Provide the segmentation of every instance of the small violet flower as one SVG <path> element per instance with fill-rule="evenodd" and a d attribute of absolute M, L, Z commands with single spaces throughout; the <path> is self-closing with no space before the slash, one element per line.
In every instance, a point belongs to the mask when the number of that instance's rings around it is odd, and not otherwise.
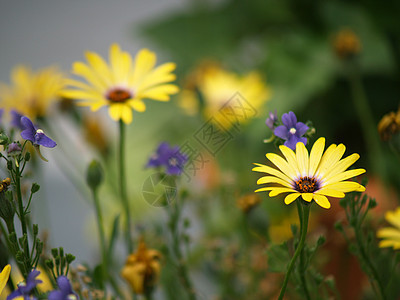
<path fill-rule="evenodd" d="M 52 148 L 56 146 L 56 142 L 55 142 L 44 134 L 43 130 L 39 129 L 35 127 L 30 119 L 24 116 L 21 119 L 21 123 L 24 127 L 24 129 L 21 133 L 21 136 L 23 139 L 31 141 L 34 146 L 38 146 L 40 145 L 45 147 Z"/>
<path fill-rule="evenodd" d="M 78 299 L 78 298 L 77 294 L 73 292 L 70 282 L 66 276 L 59 276 L 57 279 L 57 283 L 59 290 L 51 291 L 48 296 L 48 300 L 73 300 Z"/>
<path fill-rule="evenodd" d="M 269 116 L 266 120 L 266 122 L 265 122 L 268 127 L 272 130 L 274 130 L 276 128 L 276 124 L 278 120 L 278 118 L 276 110 L 272 113 L 273 112 L 269 112 Z"/>
<path fill-rule="evenodd" d="M 281 125 L 275 128 L 274 133 L 276 136 L 285 140 L 284 145 L 295 151 L 297 142 L 302 142 L 305 146 L 307 143 L 307 138 L 302 136 L 308 131 L 309 127 L 301 122 L 297 122 L 297 117 L 291 110 L 289 113 L 285 113 L 282 117 L 282 121 L 283 125 Z"/>
<path fill-rule="evenodd" d="M 169 143 L 163 142 L 158 146 L 155 154 L 150 158 L 146 166 L 147 167 L 160 167 L 164 166 L 166 169 L 166 173 L 170 175 L 179 175 L 182 173 L 184 166 L 188 159 L 186 155 L 182 154 L 178 146 L 170 147 Z"/>
<path fill-rule="evenodd" d="M 17 153 L 22 150 L 20 145 L 17 143 L 14 142 L 10 144 L 9 143 L 7 153 L 10 155 Z"/>
<path fill-rule="evenodd" d="M 22 123 L 21 122 L 21 118 L 24 116 L 18 112 L 14 110 L 12 110 L 10 111 L 11 117 L 11 121 L 10 123 L 12 127 L 17 128 L 21 130 L 24 130 L 24 127 Z"/>
<path fill-rule="evenodd" d="M 21 297 L 26 300 L 27 299 L 36 299 L 30 295 L 36 287 L 39 284 L 43 281 L 35 278 L 40 274 L 40 271 L 36 270 L 32 270 L 28 275 L 27 280 L 26 278 L 26 283 L 19 283 L 18 285 L 18 289 L 11 293 L 7 298 L 7 300 L 15 299 L 16 298 Z"/>

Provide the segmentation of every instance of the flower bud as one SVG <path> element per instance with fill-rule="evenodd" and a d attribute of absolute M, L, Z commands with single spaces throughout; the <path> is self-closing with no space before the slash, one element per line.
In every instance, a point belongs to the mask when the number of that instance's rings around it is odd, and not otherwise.
<path fill-rule="evenodd" d="M 87 171 L 87 183 L 92 190 L 96 190 L 100 185 L 102 183 L 103 177 L 103 170 L 99 162 L 95 160 L 93 160 L 89 165 Z"/>

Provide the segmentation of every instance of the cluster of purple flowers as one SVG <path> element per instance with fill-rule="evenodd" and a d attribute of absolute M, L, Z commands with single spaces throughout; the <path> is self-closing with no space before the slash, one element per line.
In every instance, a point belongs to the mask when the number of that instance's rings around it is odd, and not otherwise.
<path fill-rule="evenodd" d="M 310 129 L 307 125 L 302 122 L 297 122 L 297 118 L 295 114 L 291 111 L 282 115 L 282 121 L 283 125 L 278 125 L 278 117 L 276 111 L 273 113 L 269 113 L 269 117 L 266 121 L 266 124 L 270 129 L 274 131 L 274 135 L 284 140 L 285 140 L 284 145 L 295 151 L 297 142 L 302 142 L 305 146 L 307 143 L 307 138 L 302 136 Z"/>
<path fill-rule="evenodd" d="M 36 270 L 32 270 L 28 275 L 25 283 L 19 283 L 18 288 L 7 297 L 7 300 L 10 300 L 23 297 L 22 298 L 26 300 L 36 300 L 37 298 L 32 296 L 34 290 L 38 284 L 42 283 L 42 280 L 36 279 L 39 275 L 40 271 Z M 71 283 L 66 276 L 59 276 L 57 279 L 58 290 L 51 291 L 48 296 L 48 300 L 65 300 L 78 299 L 77 295 L 72 289 Z"/>
<path fill-rule="evenodd" d="M 166 142 L 161 142 L 156 151 L 150 158 L 146 166 L 147 167 L 158 168 L 165 167 L 165 172 L 169 175 L 180 175 L 183 171 L 185 165 L 188 159 L 186 155 L 180 152 L 179 146 L 171 146 Z"/>

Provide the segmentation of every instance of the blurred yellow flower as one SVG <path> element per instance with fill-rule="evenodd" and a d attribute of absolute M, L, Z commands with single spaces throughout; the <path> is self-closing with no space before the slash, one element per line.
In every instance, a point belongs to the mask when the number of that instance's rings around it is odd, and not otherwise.
<path fill-rule="evenodd" d="M 382 248 L 387 247 L 393 247 L 394 250 L 400 249 L 400 207 L 399 207 L 394 211 L 388 211 L 385 215 L 385 217 L 386 221 L 390 223 L 393 227 L 386 227 L 379 230 L 378 230 L 377 234 L 378 238 L 382 238 L 382 242 L 381 240 L 378 246 Z"/>
<path fill-rule="evenodd" d="M 97 53 L 91 52 L 86 52 L 86 57 L 88 64 L 76 61 L 73 65 L 73 73 L 78 76 L 82 77 L 89 83 L 85 83 L 72 79 L 67 80 L 67 84 L 73 88 L 65 89 L 62 93 L 64 97 L 81 100 L 77 105 L 90 107 L 92 111 L 96 111 L 104 106 L 108 106 L 108 111 L 111 118 L 116 121 L 122 120 L 124 123 L 128 124 L 132 122 L 132 109 L 139 112 L 143 112 L 146 108 L 143 99 L 147 98 L 160 101 L 170 101 L 170 95 L 177 93 L 179 88 L 175 85 L 169 83 L 177 78 L 172 72 L 177 66 L 173 63 L 165 63 L 155 68 L 156 58 L 156 54 L 146 49 L 140 50 L 136 56 L 133 63 L 130 54 L 121 50 L 118 44 L 111 44 L 109 51 L 110 66 Z"/>
<path fill-rule="evenodd" d="M 9 278 L 10 273 L 11 269 L 11 267 L 8 263 L 8 265 L 6 265 L 0 273 L 0 294 L 1 294 Z"/>
<path fill-rule="evenodd" d="M 42 69 L 35 73 L 29 67 L 20 65 L 13 69 L 11 75 L 12 86 L 7 86 L 6 84 L 0 83 L 0 96 L 1 106 L 9 110 L 15 110 L 19 113 L 28 117 L 34 120 L 39 117 L 43 117 L 46 115 L 51 104 L 59 99 L 59 93 L 63 87 L 64 81 L 64 75 L 57 68 L 53 66 Z"/>
<path fill-rule="evenodd" d="M 393 135 L 397 134 L 400 130 L 400 110 L 396 111 L 398 112 L 391 112 L 383 116 L 382 118 L 378 124 L 378 131 L 380 136 L 383 141 L 389 141 L 392 137 Z"/>
<path fill-rule="evenodd" d="M 151 290 L 155 285 L 158 279 L 161 268 L 160 263 L 161 254 L 157 250 L 149 249 L 148 250 L 143 240 L 140 240 L 138 247 L 137 252 L 129 255 L 123 268 L 121 272 L 121 276 L 129 283 L 133 290 L 137 294 L 142 294 L 146 291 Z"/>
<path fill-rule="evenodd" d="M 341 29 L 336 35 L 333 43 L 334 49 L 336 53 L 339 58 L 344 59 L 350 58 L 357 54 L 361 51 L 361 44 L 359 39 L 357 35 L 350 29 Z"/>
<path fill-rule="evenodd" d="M 259 195 L 253 193 L 242 196 L 238 199 L 236 203 L 239 208 L 240 209 L 245 213 L 247 213 L 255 207 L 261 202 L 261 199 Z"/>
<path fill-rule="evenodd" d="M 260 73 L 254 71 L 242 76 L 235 73 L 224 70 L 215 64 L 211 63 L 207 63 L 198 68 L 194 73 L 189 76 L 186 87 L 181 93 L 179 99 L 179 104 L 188 114 L 193 115 L 201 112 L 207 120 L 211 118 L 228 129 L 236 122 L 241 123 L 248 121 L 254 116 L 264 103 L 270 99 L 271 94 L 270 89 L 265 83 Z M 232 115 L 235 119 L 232 123 Z M 241 98 L 234 98 L 239 96 Z"/>
<path fill-rule="evenodd" d="M 324 154 L 325 138 L 319 138 L 314 144 L 310 154 L 302 142 L 296 143 L 296 152 L 283 145 L 279 147 L 285 158 L 273 153 L 267 153 L 266 157 L 278 168 L 274 168 L 266 165 L 258 164 L 252 171 L 265 173 L 269 176 L 260 177 L 256 184 L 268 184 L 269 186 L 258 189 L 256 192 L 269 191 L 269 196 L 273 197 L 283 193 L 287 194 L 284 201 L 287 205 L 291 203 L 301 196 L 303 200 L 309 203 L 313 200 L 321 207 L 328 209 L 331 205 L 327 197 L 343 198 L 347 192 L 357 191 L 360 192 L 365 191 L 365 187 L 356 182 L 346 180 L 364 173 L 366 169 L 360 169 L 346 170 L 359 159 L 359 154 L 353 154 L 343 159 L 342 158 L 346 148 L 343 144 L 337 145 L 333 144 L 327 148 Z"/>

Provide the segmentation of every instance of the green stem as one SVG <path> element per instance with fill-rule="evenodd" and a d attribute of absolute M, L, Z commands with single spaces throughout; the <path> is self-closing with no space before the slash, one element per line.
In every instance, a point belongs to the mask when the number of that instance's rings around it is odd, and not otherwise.
<path fill-rule="evenodd" d="M 190 300 L 195 300 L 196 298 L 194 290 L 189 276 L 181 249 L 180 244 L 180 235 L 178 231 L 178 227 L 180 216 L 180 212 L 181 212 L 178 199 L 176 199 L 175 203 L 170 204 L 168 208 L 170 215 L 170 221 L 169 219 L 170 224 L 171 232 L 173 240 L 173 250 L 176 256 L 177 262 L 177 267 L 179 275 L 179 279 L 181 280 L 182 284 L 187 292 Z"/>
<path fill-rule="evenodd" d="M 289 266 L 286 274 L 284 280 L 278 300 L 282 300 L 285 293 L 286 288 L 292 271 L 294 267 L 296 261 L 298 257 L 302 251 L 304 246 L 308 228 L 308 222 L 310 209 L 310 205 L 305 205 L 301 204 L 303 205 L 302 213 L 301 212 L 299 218 L 303 220 L 304 221 L 300 224 L 301 228 L 300 230 L 301 232 L 300 240 L 295 252 L 289 264 Z M 299 199 L 296 201 L 299 202 L 303 200 Z"/>
<path fill-rule="evenodd" d="M 306 269 L 304 248 L 301 250 L 300 257 L 299 272 L 302 286 L 303 288 L 304 294 L 306 299 L 311 299 L 309 293 L 307 286 L 307 284 L 305 274 Z M 300 220 L 301 227 L 305 226 L 304 225 L 303 209 L 302 205 L 300 201 L 296 201 L 297 203 L 298 212 Z"/>
<path fill-rule="evenodd" d="M 361 230 L 360 226 L 355 226 L 354 229 L 359 250 L 361 258 L 366 265 L 370 270 L 372 274 L 373 278 L 376 282 L 378 286 L 381 298 L 382 299 L 387 299 L 386 295 L 385 294 L 385 290 L 382 282 L 381 281 L 377 271 L 372 263 L 371 259 L 368 256 L 366 251 L 364 247 L 364 244 L 362 238 L 360 234 Z"/>
<path fill-rule="evenodd" d="M 369 152 L 369 162 L 374 171 L 384 176 L 384 168 L 383 155 L 377 129 L 371 109 L 369 105 L 368 101 L 358 69 L 358 68 L 355 62 L 349 62 L 349 80 L 353 101 L 359 121 L 361 126 L 363 137 Z"/>
<path fill-rule="evenodd" d="M 23 204 L 20 178 L 21 180 L 21 174 L 19 168 L 20 167 L 16 167 L 15 172 L 15 182 L 16 186 L 17 198 L 19 212 L 21 224 L 22 232 L 23 232 L 23 236 L 26 235 L 27 240 L 24 251 L 25 253 L 26 258 L 30 258 L 30 254 L 29 247 L 28 237 L 27 226 L 25 216 L 26 216 Z M 30 270 L 32 266 L 30 264 L 30 259 L 29 260 L 29 265 L 27 265 L 27 269 Z"/>
<path fill-rule="evenodd" d="M 128 253 L 132 253 L 133 249 L 131 229 L 131 218 L 129 204 L 127 196 L 126 183 L 125 160 L 125 125 L 121 119 L 119 122 L 119 134 L 120 138 L 119 143 L 119 166 L 118 164 L 119 170 L 119 183 L 121 199 L 124 210 L 126 215 L 125 218 L 125 226 L 126 240 L 128 251 Z"/>
<path fill-rule="evenodd" d="M 96 189 L 92 189 L 92 193 L 95 206 L 96 215 L 99 234 L 101 251 L 102 255 L 102 270 L 104 279 L 107 279 L 108 275 L 108 263 L 107 256 L 106 243 L 104 229 L 103 224 L 103 220 L 101 208 L 98 197 L 97 191 Z"/>

